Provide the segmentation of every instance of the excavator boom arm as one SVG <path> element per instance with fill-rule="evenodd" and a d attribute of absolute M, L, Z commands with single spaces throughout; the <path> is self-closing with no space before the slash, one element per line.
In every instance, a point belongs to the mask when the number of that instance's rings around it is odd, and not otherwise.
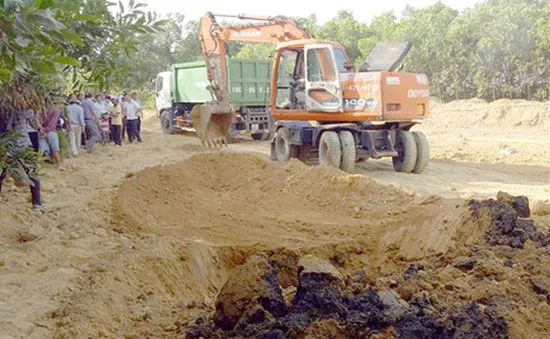
<path fill-rule="evenodd" d="M 200 38 L 207 68 L 209 81 L 211 82 L 211 91 L 215 100 L 222 102 L 230 98 L 224 98 L 224 94 L 228 96 L 227 87 L 227 69 L 225 61 L 226 57 L 225 41 L 231 41 L 256 42 L 277 43 L 295 40 L 312 38 L 311 34 L 305 29 L 300 27 L 292 20 L 288 18 L 279 16 L 275 17 L 256 16 L 246 15 L 231 16 L 225 15 L 217 15 L 207 12 L 203 17 L 200 24 Z M 248 24 L 240 26 L 228 27 L 221 27 L 216 20 L 216 16 L 236 18 L 242 20 L 255 20 L 261 22 L 256 24 Z"/>
<path fill-rule="evenodd" d="M 222 35 L 223 39 L 229 41 L 261 42 L 269 42 L 276 43 L 295 40 L 311 38 L 311 35 L 306 31 L 298 27 L 292 21 L 279 21 L 271 23 L 267 23 L 259 25 L 250 25 L 230 28 L 223 30 Z"/>
<path fill-rule="evenodd" d="M 278 43 L 288 41 L 312 38 L 311 34 L 305 29 L 298 26 L 293 20 L 280 16 L 274 17 L 252 16 L 248 15 L 230 16 L 242 20 L 252 20 L 259 21 L 259 23 L 230 27 L 223 27 L 219 25 L 214 14 L 207 12 L 200 21 L 200 38 L 203 54 L 205 59 L 209 83 L 208 89 L 212 96 L 212 101 L 202 105 L 195 106 L 191 112 L 193 123 L 201 141 L 210 145 L 211 139 L 215 145 L 220 141 L 225 142 L 229 139 L 228 129 L 232 121 L 234 110 L 230 101 L 228 84 L 225 41 L 232 41 Z"/>

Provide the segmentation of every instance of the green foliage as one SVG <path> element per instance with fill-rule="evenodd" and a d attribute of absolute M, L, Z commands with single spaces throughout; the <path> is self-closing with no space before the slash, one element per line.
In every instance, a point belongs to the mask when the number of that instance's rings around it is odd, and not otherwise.
<path fill-rule="evenodd" d="M 132 89 L 139 89 L 146 88 L 155 78 L 158 73 L 164 71 L 169 70 L 171 65 L 178 61 L 176 57 L 176 52 L 181 43 L 183 29 L 184 31 L 183 15 L 175 14 L 163 19 L 158 31 L 153 34 L 145 34 L 140 37 L 131 58 L 127 56 L 120 57 L 120 63 L 126 66 L 129 71 L 123 74 L 117 70 L 113 73 L 116 75 L 111 83 L 111 88 Z"/>
<path fill-rule="evenodd" d="M 171 14 L 164 18 L 156 34 L 148 34 L 141 37 L 132 58 L 125 57 L 119 62 L 127 67 L 128 71 L 123 74 L 116 72 L 117 76 L 112 83 L 110 88 L 111 92 L 121 92 L 125 90 L 136 91 L 145 108 L 151 108 L 155 106 L 154 99 L 153 85 L 158 73 L 169 70 L 172 64 L 177 63 L 202 60 L 202 50 L 199 38 L 199 21 L 190 21 L 184 24 L 184 16 L 180 14 Z"/>
<path fill-rule="evenodd" d="M 144 4 L 132 2 L 126 10 L 120 3 L 120 12 L 114 14 L 109 9 L 113 4 L 103 0 L 4 0 L 0 12 L 0 108 L 6 109 L 12 107 L 23 109 L 32 108 L 43 105 L 46 90 L 58 90 L 64 87 L 63 78 L 57 75 L 71 72 L 75 87 L 92 84 L 100 89 L 108 87 L 116 78 L 129 70 L 126 64 L 116 62 L 125 57 L 130 57 L 135 50 L 141 35 L 155 33 L 164 22 L 157 20 L 156 16 L 142 11 Z M 31 87 L 34 94 L 26 93 L 21 96 L 21 89 Z"/>
<path fill-rule="evenodd" d="M 182 62 L 186 62 L 197 61 L 202 59 L 202 49 L 201 44 L 199 38 L 199 21 L 190 21 L 184 25 L 182 38 L 175 52 L 174 57 L 178 63 Z"/>
<path fill-rule="evenodd" d="M 67 134 L 66 134 L 62 131 L 57 131 L 59 144 L 60 148 L 60 154 L 62 158 L 63 159 L 68 158 L 70 155 L 69 144 L 69 140 Z"/>
<path fill-rule="evenodd" d="M 326 23 L 317 31 L 316 38 L 324 40 L 330 40 L 338 42 L 343 46 L 344 46 L 350 59 L 354 61 L 361 56 L 361 52 L 357 43 L 362 39 L 367 38 L 373 34 L 369 30 L 367 25 L 360 23 L 354 19 L 352 13 L 348 11 L 339 11 L 336 18 Z"/>
<path fill-rule="evenodd" d="M 246 44 L 240 48 L 239 52 L 235 56 L 235 58 L 240 59 L 255 59 L 266 60 L 272 58 L 275 54 L 276 48 L 276 44 L 261 43 L 256 44 Z"/>
<path fill-rule="evenodd" d="M 295 17 L 291 17 L 291 19 L 295 21 L 299 26 L 305 28 L 315 37 L 319 31 L 319 27 L 317 23 L 317 19 L 315 15 L 316 14 L 312 14 L 306 18 Z"/>
<path fill-rule="evenodd" d="M 391 37 L 396 40 L 407 40 L 412 42 L 413 46 L 406 60 L 405 67 L 405 71 L 421 72 L 426 73 L 429 77 L 433 94 L 437 96 L 442 96 L 445 85 L 448 80 L 445 73 L 447 67 L 448 53 L 446 37 L 447 28 L 457 16 L 458 12 L 439 2 L 434 5 L 421 10 L 409 9 L 408 14 L 398 25 L 395 29 Z"/>

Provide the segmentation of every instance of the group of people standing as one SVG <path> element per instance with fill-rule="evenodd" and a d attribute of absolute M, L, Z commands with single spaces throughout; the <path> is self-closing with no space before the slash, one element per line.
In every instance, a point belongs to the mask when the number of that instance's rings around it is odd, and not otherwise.
<path fill-rule="evenodd" d="M 84 144 L 89 152 L 93 152 L 97 142 L 103 143 L 112 142 L 117 146 L 121 146 L 126 133 L 127 134 L 129 143 L 133 143 L 135 139 L 140 144 L 142 141 L 140 133 L 141 129 L 141 121 L 143 117 L 141 106 L 136 93 L 124 93 L 121 97 L 110 96 L 107 94 L 98 94 L 94 97 L 89 93 L 84 96 L 75 92 L 68 96 L 67 116 L 69 126 L 68 131 L 71 155 L 76 157 L 79 153 L 78 148 Z"/>
<path fill-rule="evenodd" d="M 79 148 L 84 147 L 90 152 L 94 152 L 96 143 L 100 142 L 104 144 L 111 142 L 120 147 L 127 134 L 129 143 L 142 142 L 140 133 L 143 116 L 141 105 L 136 93 L 125 93 L 118 97 L 110 96 L 106 93 L 100 93 L 94 96 L 89 93 L 84 95 L 76 91 L 66 96 L 56 96 L 52 98 L 50 106 L 45 110 L 38 112 L 34 110 L 16 110 L 3 117 L 8 118 L 0 121 L 0 134 L 6 131 L 15 130 L 19 136 L 13 152 L 29 148 L 36 152 L 42 152 L 45 156 L 50 157 L 59 169 L 64 170 L 62 164 L 61 147 L 63 136 L 68 134 L 69 144 L 68 156 L 79 157 Z M 42 206 L 40 196 L 40 184 L 38 180 L 32 178 L 31 189 L 33 208 L 38 210 Z M 7 173 L 5 168 L 0 168 L 0 191 Z"/>

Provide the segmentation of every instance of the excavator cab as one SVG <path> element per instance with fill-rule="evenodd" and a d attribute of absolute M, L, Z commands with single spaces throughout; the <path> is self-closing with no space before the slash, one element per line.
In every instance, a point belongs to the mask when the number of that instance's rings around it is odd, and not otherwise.
<path fill-rule="evenodd" d="M 287 47 L 280 48 L 277 58 L 277 71 L 275 99 L 275 106 L 280 109 L 291 110 L 300 110 L 308 112 L 321 112 L 334 113 L 343 111 L 343 92 L 340 77 L 340 73 L 347 59 L 338 59 L 336 55 L 339 51 L 329 44 L 311 43 L 306 42 L 296 45 L 291 44 Z"/>

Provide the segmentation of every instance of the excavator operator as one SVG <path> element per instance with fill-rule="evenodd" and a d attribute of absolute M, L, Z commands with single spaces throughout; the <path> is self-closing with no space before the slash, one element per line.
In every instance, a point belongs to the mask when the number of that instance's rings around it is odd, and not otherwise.
<path fill-rule="evenodd" d="M 291 104 L 289 108 L 292 109 L 305 109 L 305 100 L 306 96 L 305 91 L 305 74 L 304 55 L 303 50 L 299 50 L 297 56 L 296 65 L 294 71 L 293 80 L 290 85 L 290 100 Z"/>

